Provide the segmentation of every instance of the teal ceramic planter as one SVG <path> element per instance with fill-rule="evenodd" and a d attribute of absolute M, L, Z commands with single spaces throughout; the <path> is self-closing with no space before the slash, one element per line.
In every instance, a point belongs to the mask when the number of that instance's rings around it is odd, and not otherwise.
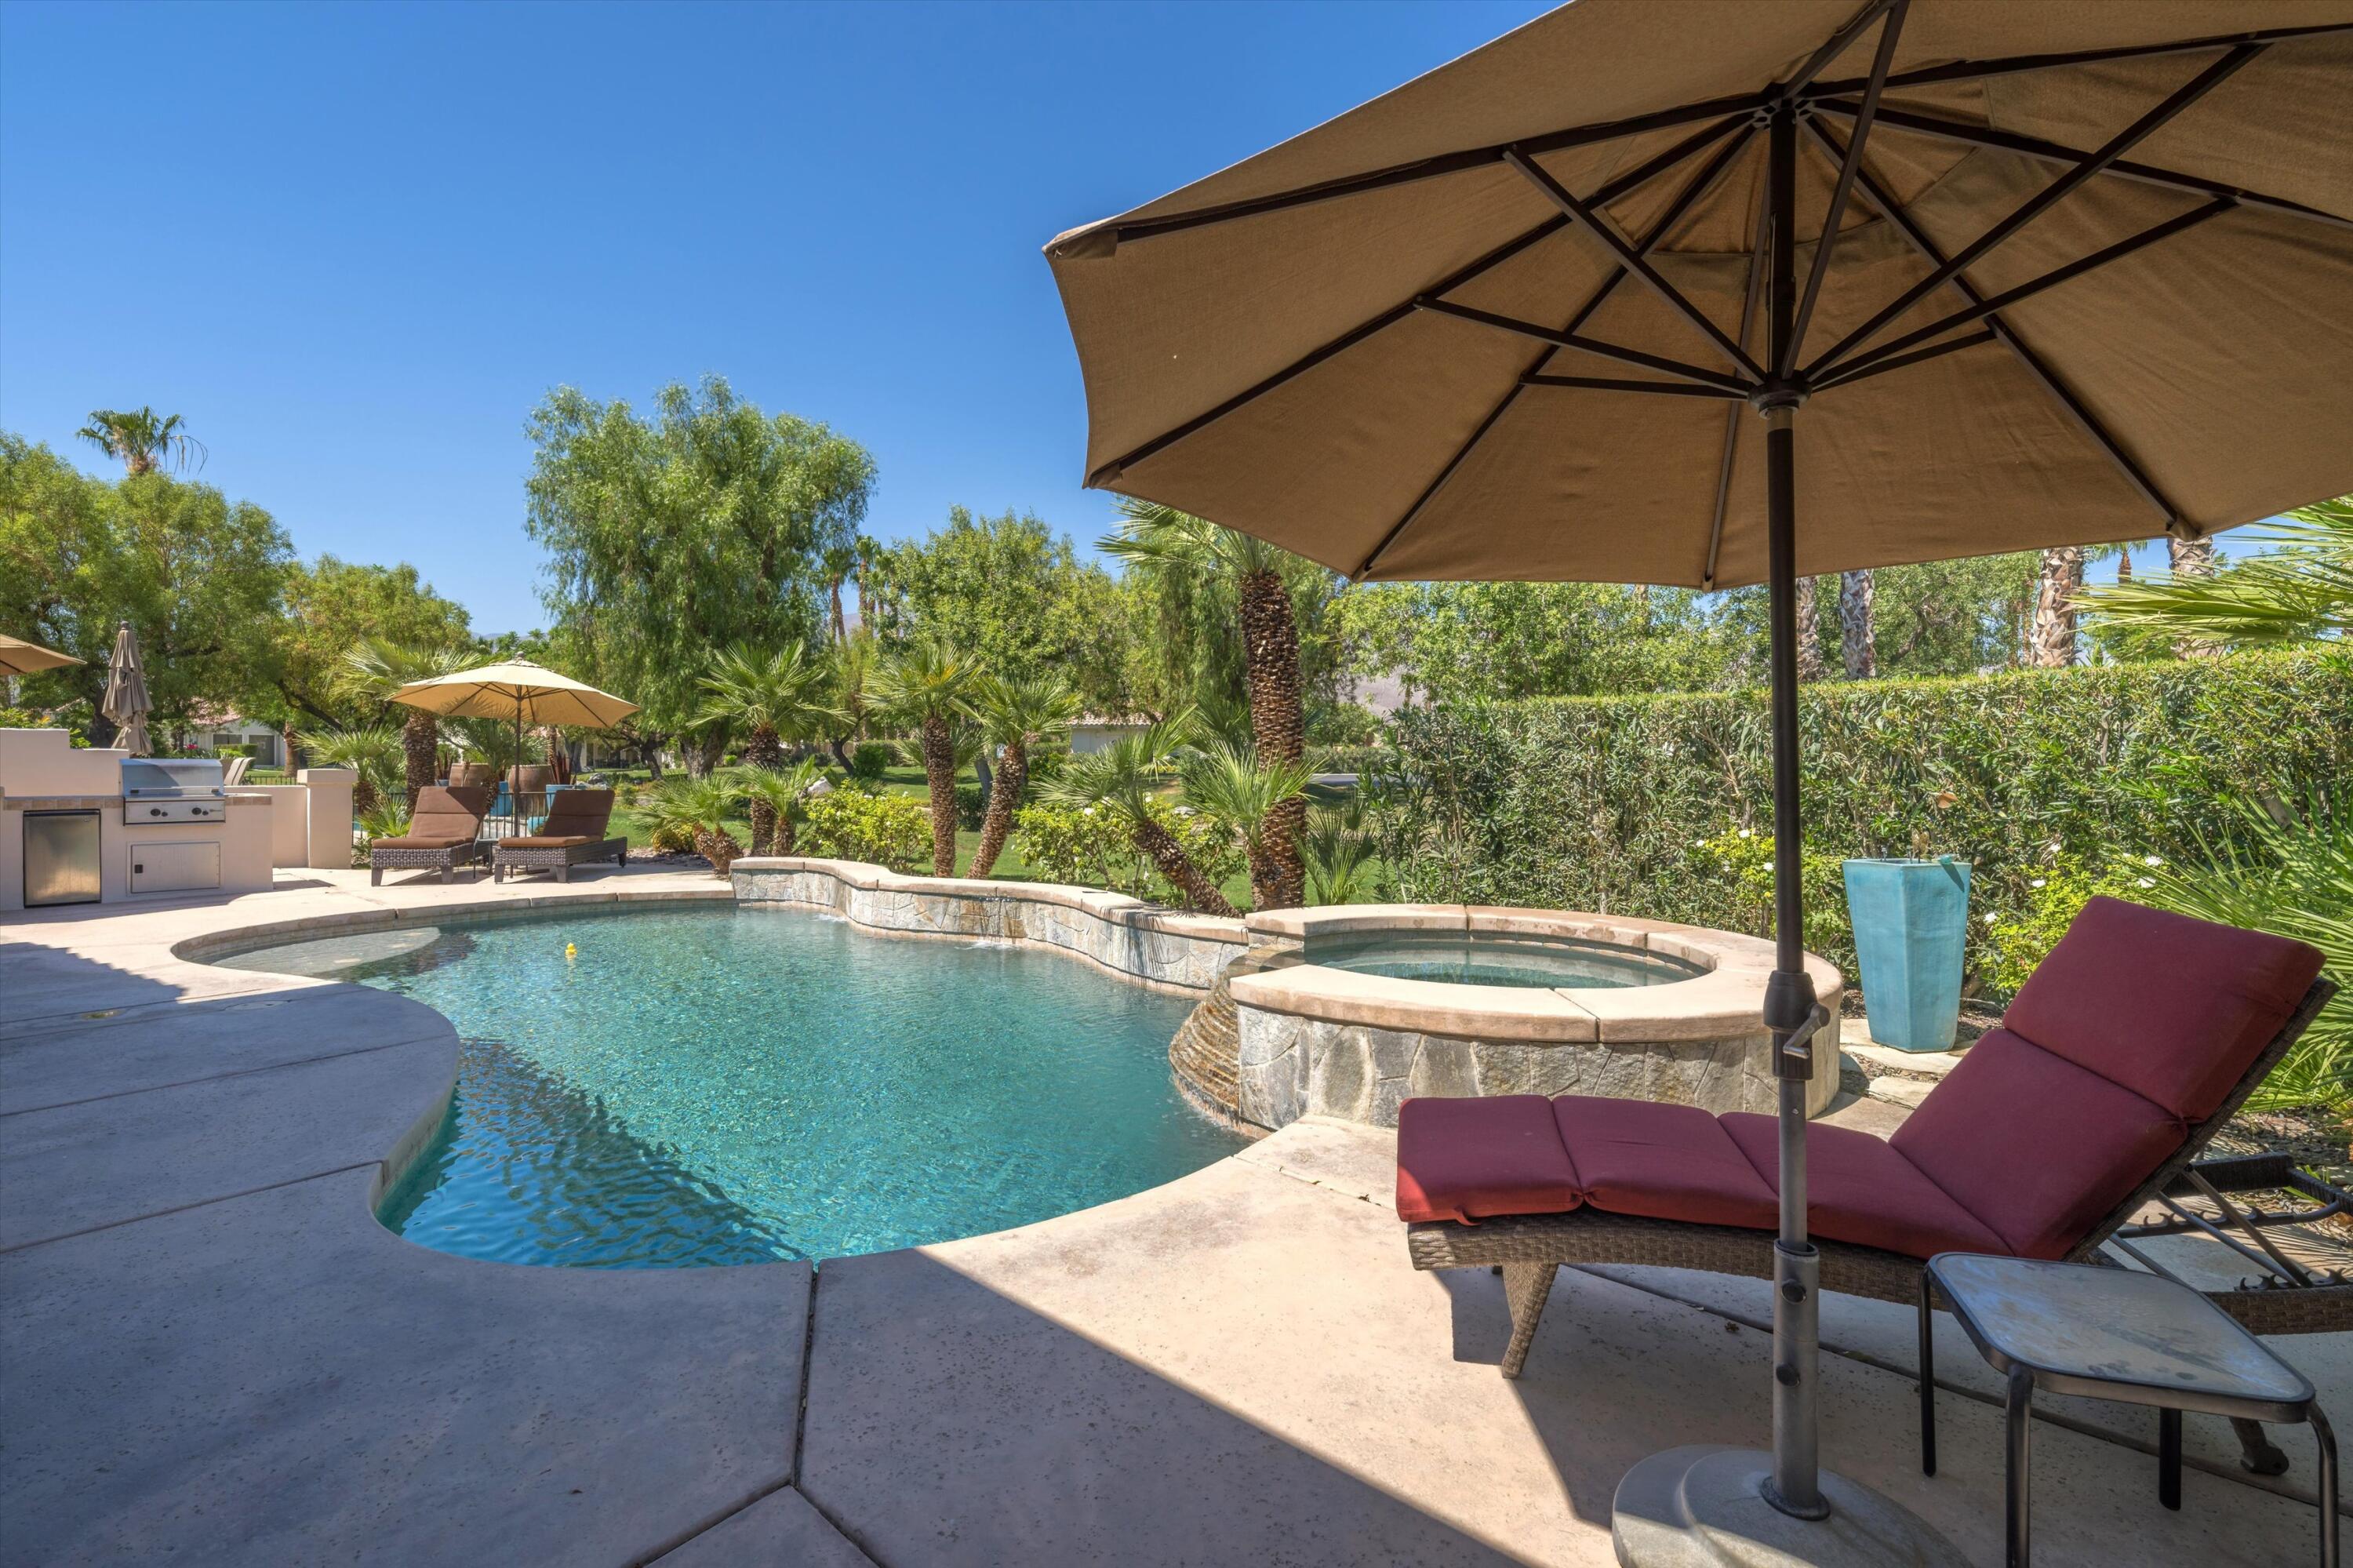
<path fill-rule="evenodd" d="M 1935 860 L 1847 860 L 1843 867 L 1870 1035 L 1879 1044 L 1913 1052 L 1947 1051 L 1956 1041 L 1963 973 L 1970 872 L 1969 863 L 1944 857 Z"/>

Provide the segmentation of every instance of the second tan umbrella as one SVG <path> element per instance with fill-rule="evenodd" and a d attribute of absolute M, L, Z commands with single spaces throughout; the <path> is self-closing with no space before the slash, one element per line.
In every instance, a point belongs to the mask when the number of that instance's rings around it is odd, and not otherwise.
<path fill-rule="evenodd" d="M 512 719 L 516 728 L 518 756 L 522 728 L 527 724 L 607 729 L 638 709 L 638 705 L 526 660 L 512 660 L 411 683 L 391 694 L 394 702 L 447 716 Z M 518 804 L 510 789 L 511 811 Z"/>

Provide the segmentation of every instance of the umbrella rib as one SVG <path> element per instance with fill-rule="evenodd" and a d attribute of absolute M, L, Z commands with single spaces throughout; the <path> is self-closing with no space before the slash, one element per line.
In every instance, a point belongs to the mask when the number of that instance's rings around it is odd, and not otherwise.
<path fill-rule="evenodd" d="M 1746 400 L 1744 394 L 1695 384 L 1633 378 L 1609 378 L 1535 373 L 1524 377 L 1523 386 L 1591 389 L 1695 397 L 1739 402 Z"/>
<path fill-rule="evenodd" d="M 2238 203 L 2224 196 L 1989 298 L 1980 300 L 1936 322 L 1822 370 L 1827 381 L 1853 379 L 1853 373 L 2006 308 L 2021 301 L 2097 270 L 2123 257 L 2234 209 Z"/>
<path fill-rule="evenodd" d="M 1816 392 L 1820 392 L 1942 356 L 1949 353 L 1999 340 L 2000 334 L 1990 327 L 1909 353 L 1882 359 L 1874 355 L 1869 366 L 1832 375 L 1811 388 Z"/>
<path fill-rule="evenodd" d="M 1119 225 L 1109 230 L 1115 245 L 1489 166 L 1502 160 L 1506 143 L 1455 152 L 1278 193 Z M 1516 144 L 1540 154 L 1616 140 L 1728 115 L 1737 122 L 1761 106 L 1769 95 L 1752 91 L 1591 126 L 1568 129 L 1523 140 Z M 1062 242 L 1075 249 L 1102 231 L 1081 230 Z"/>
<path fill-rule="evenodd" d="M 2101 172 L 2130 148 L 2177 116 L 2260 53 L 2264 45 L 2249 45 L 2232 48 L 2108 141 L 2103 147 L 2045 187 L 1852 332 L 1805 368 L 1809 377 L 1866 341 L 1947 280 L 1999 246 Z"/>
<path fill-rule="evenodd" d="M 1636 276 L 1752 377 L 1762 381 L 1766 371 L 1651 265 L 1638 246 L 1623 237 L 1592 205 L 1581 200 L 1518 148 L 1507 149 L 1505 158 L 1525 177 L 1618 258 L 1620 266 Z"/>
<path fill-rule="evenodd" d="M 1383 535 L 1350 576 L 1358 582 L 1401 534 L 1416 520 L 1530 383 L 1536 371 L 1556 350 L 1547 345 L 1535 357 L 1400 518 Z M 1756 127 L 1748 122 L 1693 177 L 1656 219 L 1641 243 L 1645 253 L 1663 240 L 1697 198 L 1708 191 L 1753 137 Z M 1573 334 L 1599 308 L 1627 274 L 1622 267 L 1615 270 L 1586 300 L 1563 330 Z"/>
<path fill-rule="evenodd" d="M 2051 396 L 2066 409 L 2141 495 L 2172 526 L 2179 522 L 2180 514 L 2132 457 L 2068 386 L 2019 335 L 2015 329 L 1997 314 L 1987 318 L 1988 324 Z M 1946 260 L 1941 250 L 1891 194 L 1879 185 L 1865 164 L 1858 164 L 1858 182 L 1870 200 L 1920 255 L 1933 266 L 1943 267 Z M 1803 123 L 1833 155 L 1843 156 L 1844 149 L 1819 119 L 1809 118 Z M 1947 285 L 1973 304 L 1984 297 L 1958 271 L 1947 278 Z"/>
<path fill-rule="evenodd" d="M 1736 405 L 1727 409 L 1717 485 L 1707 551 L 1701 578 L 1702 590 L 1713 589 L 1727 513 L 1741 408 Z M 1737 334 L 1744 346 L 1749 338 L 1757 313 L 1767 253 L 1766 233 L 1769 219 L 1770 179 L 1759 182 L 1755 234 L 1747 284 Z"/>
<path fill-rule="evenodd" d="M 1773 370 L 1778 376 L 1788 377 L 1801 349 L 1840 237 L 1841 221 L 1852 193 L 1855 169 L 1866 143 L 1908 9 L 1909 0 L 1893 0 L 1884 14 L 1872 72 L 1857 115 L 1848 153 L 1840 168 L 1806 285 L 1788 339 Z"/>
<path fill-rule="evenodd" d="M 1905 110 L 1883 107 L 1876 117 L 1879 125 L 1970 145 L 1982 146 L 2057 163 L 2082 164 L 2098 155 L 2069 145 L 1990 127 L 1978 127 Z M 2103 172 L 2112 177 L 2213 196 L 2228 196 L 2253 208 L 2342 228 L 2353 228 L 2353 218 L 2280 197 L 2229 185 L 2224 182 L 2119 158 L 2110 163 Z M 1822 111 L 1852 118 L 1859 106 L 1846 101 L 1820 101 L 1814 106 Z"/>
<path fill-rule="evenodd" d="M 1127 468 L 1149 458 L 1414 313 L 1427 295 L 1442 294 L 1468 283 L 1573 222 L 1567 215 L 1556 215 L 1467 264 L 1424 292 L 1400 303 L 1316 347 L 1252 386 L 1089 473 L 1085 483 L 1093 488 L 1116 483 Z M 1596 201 L 1616 200 L 1666 172 L 1715 141 L 1749 125 L 1745 117 L 1718 121 L 1604 185 L 1596 194 Z"/>
<path fill-rule="evenodd" d="M 2116 60 L 2221 49 L 2244 44 L 2273 44 L 2353 30 L 2353 23 L 2336 23 L 2253 31 L 2163 43 L 1957 62 L 1949 65 L 1922 68 L 1889 76 L 1886 86 L 1900 89 Z M 1815 86 L 1807 96 L 1812 100 L 1861 90 L 1866 79 L 1851 79 Z"/>
<path fill-rule="evenodd" d="M 1418 301 L 1420 308 L 1548 343 L 1650 369 L 1746 397 L 1753 389 L 1749 384 L 1731 376 L 1620 345 L 1551 329 L 1536 323 L 1434 298 Z"/>
<path fill-rule="evenodd" d="M 1820 72 L 1841 55 L 1872 23 L 1894 8 L 1899 15 L 1893 20 L 1900 25 L 1900 12 L 1908 0 L 1873 0 L 1814 52 L 1788 82 L 1778 86 L 1775 95 L 1785 99 L 1801 93 Z M 1883 44 L 1881 61 L 1874 67 L 1873 79 L 1883 75 L 1892 54 Z"/>

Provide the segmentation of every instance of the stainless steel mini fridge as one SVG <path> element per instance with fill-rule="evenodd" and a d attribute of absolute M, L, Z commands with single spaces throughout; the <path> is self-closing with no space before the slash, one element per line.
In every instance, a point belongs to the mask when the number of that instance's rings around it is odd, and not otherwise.
<path fill-rule="evenodd" d="M 22 812 L 24 839 L 23 848 L 24 905 L 33 906 L 99 902 L 101 896 L 100 811 L 92 810 Z"/>

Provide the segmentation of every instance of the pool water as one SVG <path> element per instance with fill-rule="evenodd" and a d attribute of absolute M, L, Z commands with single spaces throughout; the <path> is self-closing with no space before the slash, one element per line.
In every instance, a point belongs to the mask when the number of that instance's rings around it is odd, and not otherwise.
<path fill-rule="evenodd" d="M 1622 945 L 1569 938 L 1439 931 L 1378 930 L 1309 938 L 1303 949 L 1306 963 L 1405 980 L 1504 987 L 1620 988 L 1672 983 L 1704 972 L 1699 966 L 1675 958 Z"/>
<path fill-rule="evenodd" d="M 452 1253 L 512 1262 L 613 1267 L 682 1266 L 859 1254 L 988 1232 L 1113 1200 L 1198 1169 L 1240 1146 L 1240 1139 L 1192 1108 L 1172 1082 L 1166 1047 L 1192 1002 L 1123 982 L 1065 957 L 1018 948 L 876 938 L 831 917 L 776 908 L 679 908 L 490 921 L 343 936 L 263 949 L 226 960 L 234 967 L 331 977 L 406 994 L 448 1015 L 463 1039 L 457 1097 L 440 1139 L 383 1205 L 384 1223 L 414 1241 Z"/>

